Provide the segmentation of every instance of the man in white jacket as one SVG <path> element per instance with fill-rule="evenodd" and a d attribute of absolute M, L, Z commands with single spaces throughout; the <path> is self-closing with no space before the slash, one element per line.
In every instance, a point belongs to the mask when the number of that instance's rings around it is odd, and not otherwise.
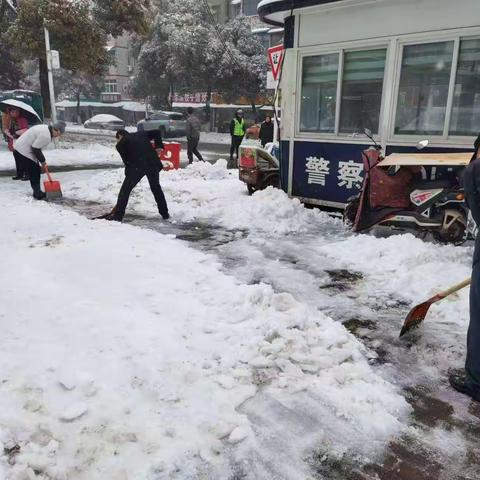
<path fill-rule="evenodd" d="M 65 131 L 65 124 L 62 122 L 57 122 L 51 125 L 36 125 L 25 132 L 14 144 L 14 154 L 16 161 L 20 163 L 28 173 L 33 193 L 34 198 L 40 200 L 46 197 L 45 193 L 41 190 L 40 183 L 41 172 L 45 170 L 46 160 L 41 149 L 47 147 L 53 138 L 60 137 Z"/>

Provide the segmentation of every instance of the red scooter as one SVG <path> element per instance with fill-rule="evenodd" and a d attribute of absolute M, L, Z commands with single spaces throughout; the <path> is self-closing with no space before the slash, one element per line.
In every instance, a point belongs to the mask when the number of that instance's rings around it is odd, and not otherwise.
<path fill-rule="evenodd" d="M 471 153 L 449 154 L 393 154 L 385 159 L 381 153 L 381 146 L 376 143 L 370 131 L 366 130 L 365 134 L 375 145 L 362 152 L 365 174 L 360 195 L 349 198 L 344 214 L 344 220 L 351 225 L 353 230 L 357 232 L 365 231 L 378 225 L 429 232 L 440 242 L 460 244 L 467 239 L 467 226 L 468 210 L 463 189 L 460 185 L 459 179 L 461 172 L 470 161 Z M 424 180 L 422 176 L 423 166 L 450 166 L 457 173 L 447 180 Z M 418 149 L 426 147 L 429 141 L 419 142 Z"/>

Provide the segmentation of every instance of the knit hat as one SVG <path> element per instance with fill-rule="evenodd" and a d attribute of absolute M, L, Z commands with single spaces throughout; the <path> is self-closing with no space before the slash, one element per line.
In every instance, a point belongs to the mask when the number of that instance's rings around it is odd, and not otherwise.
<path fill-rule="evenodd" d="M 52 124 L 52 128 L 63 134 L 65 133 L 65 126 L 66 128 L 65 122 L 61 121 L 58 121 Z"/>

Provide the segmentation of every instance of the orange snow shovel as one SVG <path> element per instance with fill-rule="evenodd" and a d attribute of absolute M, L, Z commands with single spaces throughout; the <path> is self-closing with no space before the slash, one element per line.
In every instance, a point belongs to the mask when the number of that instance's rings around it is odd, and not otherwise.
<path fill-rule="evenodd" d="M 48 178 L 48 181 L 44 181 L 44 187 L 46 195 L 47 200 L 51 200 L 55 199 L 62 198 L 62 193 L 60 183 L 59 181 L 54 181 L 51 176 L 47 166 L 45 163 L 45 172 Z"/>
<path fill-rule="evenodd" d="M 400 333 L 400 337 L 401 337 L 412 329 L 420 324 L 425 318 L 428 312 L 431 305 L 464 288 L 471 284 L 471 279 L 469 278 L 454 286 L 449 289 L 434 296 L 428 300 L 416 306 L 410 311 L 405 320 L 402 329 Z"/>

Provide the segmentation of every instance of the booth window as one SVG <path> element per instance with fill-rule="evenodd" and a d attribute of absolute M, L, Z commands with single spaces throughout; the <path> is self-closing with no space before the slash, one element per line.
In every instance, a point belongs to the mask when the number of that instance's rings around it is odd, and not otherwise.
<path fill-rule="evenodd" d="M 300 130 L 306 132 L 314 132 L 329 133 L 335 131 L 335 119 L 337 88 L 339 65 L 339 53 L 307 57 L 303 58 L 302 83 L 301 108 Z"/>
<path fill-rule="evenodd" d="M 374 133 L 378 133 L 386 58 L 386 48 L 356 51 L 344 51 L 342 55 L 338 53 L 307 57 L 303 59 L 300 131 L 307 132 L 342 134 L 361 132 L 366 128 L 370 129 Z M 341 100 L 339 109 L 337 105 L 337 95 Z"/>
<path fill-rule="evenodd" d="M 386 59 L 386 49 L 377 49 L 373 50 L 345 52 L 344 59 L 340 121 L 340 133 L 346 133 L 363 132 L 367 127 L 374 133 L 378 133 L 381 107 L 384 75 Z"/>
<path fill-rule="evenodd" d="M 443 135 L 447 109 L 447 104 L 452 65 L 454 46 L 454 41 L 404 46 L 395 127 L 395 133 L 400 134 L 429 135 Z"/>
<path fill-rule="evenodd" d="M 458 62 L 452 112 L 450 126 L 450 135 L 476 136 L 480 130 L 480 39 L 461 40 Z"/>

